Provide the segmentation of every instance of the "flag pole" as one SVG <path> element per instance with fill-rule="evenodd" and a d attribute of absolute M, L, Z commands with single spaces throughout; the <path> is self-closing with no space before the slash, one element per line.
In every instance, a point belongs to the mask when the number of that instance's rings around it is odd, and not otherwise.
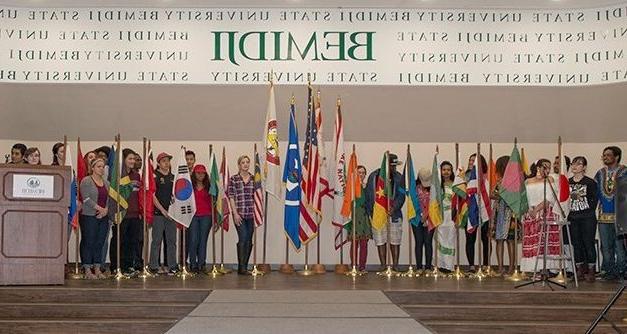
<path fill-rule="evenodd" d="M 435 227 L 434 236 L 435 242 L 434 263 L 435 261 L 434 268 L 431 272 L 426 275 L 437 280 L 439 278 L 446 277 L 443 273 L 439 271 L 438 264 L 438 257 L 439 243 L 437 230 L 440 227 Z M 436 155 L 439 155 L 439 147 L 440 146 L 436 145 Z M 433 189 L 430 190 L 433 191 Z"/>
<path fill-rule="evenodd" d="M 511 275 L 506 278 L 507 280 L 517 282 L 525 279 L 524 274 L 521 273 L 518 268 L 518 230 L 518 225 L 520 217 L 515 217 L 514 224 L 514 251 L 513 253 L 514 263 L 509 265 L 514 267 L 514 271 Z M 517 145 L 517 137 L 515 137 L 514 142 L 515 148 Z M 520 173 L 523 174 L 522 168 Z"/>
<path fill-rule="evenodd" d="M 232 270 L 228 268 L 225 267 L 224 260 L 224 228 L 221 220 L 220 222 L 216 222 L 218 223 L 218 227 L 220 230 L 220 264 L 219 271 L 223 274 L 228 274 L 232 272 Z M 225 147 L 223 146 L 222 158 L 225 159 L 226 155 L 225 151 Z M 226 169 L 229 167 L 225 165 L 225 175 L 226 173 Z M 221 178 L 226 176 L 219 176 L 220 181 L 221 183 Z M 222 201 L 222 198 L 218 198 L 217 201 Z M 220 194 L 219 193 L 218 191 L 218 197 Z M 217 214 L 217 209 L 216 208 L 216 212 Z M 217 217 L 217 215 L 216 216 L 213 217 Z"/>
<path fill-rule="evenodd" d="M 79 251 L 80 253 L 79 244 L 79 235 L 80 229 L 77 225 L 74 232 L 75 238 L 75 258 L 74 273 L 70 275 L 70 279 L 79 279 L 84 278 L 80 272 L 79 265 Z M 63 165 L 66 165 L 67 150 L 65 145 L 67 144 L 67 138 L 68 137 L 64 136 L 64 152 Z M 76 184 L 77 182 L 77 193 L 76 200 L 78 203 L 80 196 L 80 181 L 77 177 Z M 80 146 L 80 136 L 77 140 L 77 153 L 81 151 L 78 149 Z M 77 210 L 74 215 L 79 215 L 78 204 L 77 206 Z M 77 168 L 78 166 L 78 159 L 77 161 Z"/>
<path fill-rule="evenodd" d="M 387 205 L 387 227 L 386 258 L 386 269 L 383 271 L 376 274 L 389 278 L 393 277 L 398 276 L 399 273 L 393 270 L 391 262 L 391 231 L 390 198 L 390 194 L 386 195 Z M 390 189 L 390 170 L 389 151 L 386 151 L 385 154 L 386 167 L 385 184 L 385 189 L 388 190 Z"/>
<path fill-rule="evenodd" d="M 269 199 L 268 193 L 264 190 L 264 211 L 263 215 L 264 221 L 263 228 L 263 232 L 262 259 L 262 263 L 258 266 L 260 271 L 264 273 L 270 273 L 271 269 L 270 265 L 266 263 L 266 249 L 267 231 L 267 227 L 268 221 L 267 217 L 268 205 L 268 197 Z"/>
<path fill-rule="evenodd" d="M 494 213 L 488 212 L 489 217 L 488 234 L 488 255 L 486 267 L 485 272 L 488 277 L 496 277 L 500 275 L 492 269 L 491 263 L 492 247 L 492 237 L 491 228 L 494 224 Z M 489 153 L 488 176 L 488 182 L 493 181 L 490 179 L 494 172 L 492 164 L 493 160 L 493 147 L 491 142 L 489 145 Z M 487 188 L 489 200 L 492 201 L 493 191 L 492 192 L 493 186 L 490 182 L 489 185 L 488 190 Z"/>
<path fill-rule="evenodd" d="M 120 259 L 120 240 L 120 227 L 121 223 L 120 218 L 120 196 L 119 192 L 120 190 L 121 174 L 122 170 L 121 155 L 121 141 L 120 134 L 118 134 L 115 139 L 116 143 L 116 158 L 114 159 L 116 164 L 115 168 L 117 169 L 116 178 L 116 197 L 117 195 L 116 204 L 116 210 L 114 222 L 116 226 L 116 273 L 114 277 L 117 280 L 125 279 L 130 278 L 122 273 Z"/>
<path fill-rule="evenodd" d="M 478 268 L 476 272 L 473 277 L 479 279 L 477 280 L 482 280 L 488 277 L 484 272 L 482 268 L 483 257 L 482 232 L 482 225 L 481 208 L 482 198 L 481 189 L 483 185 L 483 172 L 481 164 L 481 152 L 480 143 L 477 143 L 477 149 L 475 158 L 476 170 L 477 191 L 478 221 L 478 225 L 475 232 L 476 236 L 477 243 L 478 263 Z"/>
<path fill-rule="evenodd" d="M 460 226 L 456 224 L 455 228 L 456 246 L 455 254 L 456 258 L 456 263 L 455 270 L 452 274 L 452 277 L 458 280 L 465 277 L 465 273 L 461 270 L 460 261 Z M 459 143 L 455 143 L 455 173 L 457 173 L 459 168 Z M 459 212 L 456 213 L 459 214 Z M 455 174 L 454 177 L 455 179 Z"/>
<path fill-rule="evenodd" d="M 65 154 L 64 152 L 63 159 L 58 163 L 62 166 L 66 166 L 67 139 L 67 135 L 63 135 L 63 144 L 62 142 Z M 69 257 L 69 250 L 66 255 L 66 260 L 65 271 L 67 274 L 70 270 Z M 67 241 L 69 244 L 69 236 L 67 236 Z M 72 174 L 72 172 L 70 169 L 70 174 Z M 68 224 L 72 223 L 68 221 Z"/>
<path fill-rule="evenodd" d="M 309 276 L 314 274 L 314 272 L 309 269 L 309 241 L 311 240 L 307 240 L 307 242 L 305 245 L 305 266 L 302 270 L 298 272 L 299 275 L 304 276 Z M 311 81 L 309 77 L 309 73 L 307 73 L 307 84 L 308 92 L 312 91 L 311 86 Z M 309 111 L 310 109 L 313 113 L 313 102 L 312 100 L 309 104 Z M 310 100 L 313 97 L 309 96 Z M 310 149 L 309 154 L 311 154 L 311 150 Z M 302 181 L 298 181 L 301 182 L 301 187 L 302 185 Z M 308 172 L 311 173 L 311 171 Z M 311 155 L 310 158 L 311 160 Z M 302 201 L 301 204 L 302 206 Z"/>
<path fill-rule="evenodd" d="M 257 262 L 257 224 L 253 219 L 253 267 L 251 273 L 250 273 L 253 278 L 256 278 L 257 276 L 261 276 L 265 274 L 264 272 L 258 269 Z M 259 166 L 259 162 L 257 149 L 257 145 L 255 142 L 254 147 L 254 151 L 253 158 L 255 162 L 253 182 L 261 182 L 256 180 L 255 180 L 257 173 L 257 166 Z"/>
<path fill-rule="evenodd" d="M 287 235 L 285 235 L 285 263 L 280 266 L 279 271 L 280 273 L 287 274 L 293 274 L 295 271 L 293 266 L 289 262 L 289 239 Z M 295 100 L 293 92 L 292 95 L 290 99 L 290 105 L 291 105 L 295 104 Z"/>
<path fill-rule="evenodd" d="M 367 274 L 367 272 L 362 272 L 358 270 L 357 265 L 357 251 L 356 228 L 355 212 L 356 208 L 356 185 L 355 178 L 357 178 L 356 169 L 350 174 L 353 179 L 348 180 L 347 184 L 351 184 L 352 201 L 351 223 L 351 230 L 352 238 L 351 247 L 352 261 L 351 259 L 352 266 L 351 270 L 345 273 L 346 276 L 354 277 L 361 276 Z M 355 155 L 355 144 L 353 144 L 352 154 Z"/>
<path fill-rule="evenodd" d="M 560 237 L 561 241 L 559 244 L 559 268 L 559 274 L 553 279 L 559 283 L 567 283 L 567 278 L 565 274 L 564 275 L 565 269 L 563 258 L 564 258 L 563 249 L 562 245 L 564 244 L 563 237 L 562 228 L 559 228 L 560 232 Z M 562 140 L 561 136 L 558 136 L 557 146 L 558 150 L 558 157 L 560 165 L 556 182 L 559 191 L 560 189 L 561 191 L 559 182 L 561 178 L 562 165 Z M 560 199 L 555 196 L 557 202 L 556 204 L 561 207 Z M 573 249 L 570 246 L 569 244 L 569 249 Z M 576 283 L 576 275 L 574 275 Z M 567 219 L 567 216 L 562 218 Z M 567 224 L 565 228 L 568 228 Z M 555 191 L 552 192 L 555 194 Z M 571 259 L 573 258 L 571 255 Z"/>
<path fill-rule="evenodd" d="M 349 268 L 344 262 L 344 234 L 345 232 L 343 228 L 340 231 L 340 237 L 341 243 L 339 249 L 339 255 L 340 259 L 339 263 L 335 267 L 335 274 L 346 274 L 349 272 Z M 334 148 L 335 152 L 334 158 L 336 163 L 337 168 L 337 143 L 338 121 L 338 114 L 341 107 L 341 99 L 339 94 L 336 101 L 336 118 L 334 143 L 336 144 Z M 337 176 L 335 178 L 337 181 Z M 342 127 L 343 130 L 343 124 Z"/>
<path fill-rule="evenodd" d="M 143 249 L 142 253 L 143 259 L 143 269 L 138 277 L 145 279 L 153 276 L 148 270 L 148 232 L 146 216 L 147 191 L 146 186 L 148 181 L 147 176 L 148 165 L 147 152 L 148 151 L 147 144 L 147 140 L 145 136 L 143 139 L 143 149 L 142 180 L 142 191 L 143 205 L 142 210 L 143 232 L 143 240 L 142 245 Z"/>
<path fill-rule="evenodd" d="M 216 236 L 215 238 L 216 230 L 216 219 L 217 215 L 216 210 L 216 204 L 214 200 L 213 196 L 210 196 L 210 201 L 212 209 L 212 222 L 211 226 L 210 231 L 212 238 L 212 270 L 207 274 L 213 278 L 217 278 L 219 276 L 223 274 L 219 269 L 217 265 L 216 250 Z M 209 143 L 209 154 L 210 160 L 209 164 L 212 166 L 213 161 L 212 162 L 213 156 L 213 145 Z M 212 167 L 209 166 L 210 171 Z M 209 177 L 209 175 L 206 176 Z"/>
<path fill-rule="evenodd" d="M 413 278 L 419 277 L 418 271 L 414 270 L 413 263 L 413 257 L 414 249 L 412 240 L 413 236 L 413 230 L 408 216 L 408 234 L 407 232 L 408 237 L 409 265 L 408 270 L 400 276 L 406 277 Z M 410 176 L 409 169 L 410 146 L 408 143 L 407 148 L 407 157 L 405 164 L 405 176 L 406 174 L 405 182 L 406 192 L 407 202 L 412 200 L 409 192 L 410 186 L 410 182 L 414 182 L 417 180 L 409 180 L 409 174 Z"/>

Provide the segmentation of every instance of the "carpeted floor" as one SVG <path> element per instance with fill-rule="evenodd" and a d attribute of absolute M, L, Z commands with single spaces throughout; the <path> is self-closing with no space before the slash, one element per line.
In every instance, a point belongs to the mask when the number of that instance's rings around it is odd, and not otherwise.
<path fill-rule="evenodd" d="M 171 334 L 210 333 L 266 333 L 270 334 L 283 333 L 391 333 L 400 334 L 407 333 L 418 334 L 431 332 L 414 320 L 405 312 L 393 303 L 380 291 L 362 291 L 340 290 L 330 291 L 294 290 L 215 290 L 200 305 L 167 332 Z"/>

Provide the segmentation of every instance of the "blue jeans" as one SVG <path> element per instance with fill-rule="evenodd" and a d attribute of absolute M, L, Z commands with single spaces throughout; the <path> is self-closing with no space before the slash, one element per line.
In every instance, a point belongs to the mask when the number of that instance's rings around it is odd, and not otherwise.
<path fill-rule="evenodd" d="M 82 237 L 80 243 L 80 254 L 83 267 L 88 268 L 93 266 L 97 267 L 101 267 L 103 263 L 102 260 L 102 250 L 109 226 L 107 216 L 99 219 L 94 216 L 89 216 L 81 215 L 79 221 Z"/>
<path fill-rule="evenodd" d="M 237 233 L 238 233 L 238 242 L 243 244 L 250 243 L 252 244 L 252 238 L 254 229 L 254 225 L 253 218 L 245 219 L 243 218 L 241 222 L 240 226 L 235 225 Z"/>
<path fill-rule="evenodd" d="M 622 238 L 618 239 L 616 235 L 615 224 L 601 223 L 598 224 L 601 243 L 602 263 L 601 270 L 607 273 L 617 275 L 622 275 L 625 271 L 625 251 Z"/>
<path fill-rule="evenodd" d="M 207 243 L 212 221 L 211 216 L 194 216 L 189 227 L 189 240 L 188 251 L 190 266 L 191 269 L 198 269 L 206 264 Z"/>

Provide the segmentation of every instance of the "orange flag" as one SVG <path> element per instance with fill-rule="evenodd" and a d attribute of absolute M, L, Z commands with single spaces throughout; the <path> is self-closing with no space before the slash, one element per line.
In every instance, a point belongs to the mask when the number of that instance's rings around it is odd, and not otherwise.
<path fill-rule="evenodd" d="M 342 216 L 347 217 L 347 218 L 351 217 L 353 202 L 356 198 L 360 198 L 361 196 L 362 188 L 360 179 L 357 173 L 357 157 L 354 148 L 350 158 L 347 173 L 346 184 L 344 192 L 344 199 L 341 211 Z"/>

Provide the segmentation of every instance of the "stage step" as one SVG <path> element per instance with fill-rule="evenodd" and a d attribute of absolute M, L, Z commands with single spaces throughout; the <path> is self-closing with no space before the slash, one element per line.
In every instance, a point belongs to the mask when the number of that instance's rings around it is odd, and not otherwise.
<path fill-rule="evenodd" d="M 437 333 L 524 333 L 529 334 L 552 333 L 583 333 L 613 295 L 611 291 L 532 291 L 457 291 L 453 290 L 427 291 L 411 291 L 389 291 L 385 292 L 390 299 L 405 310 L 410 316 Z M 622 318 L 627 316 L 627 298 L 620 298 L 607 315 L 608 319 L 617 323 L 619 327 L 627 329 L 627 323 L 622 323 Z M 612 330 L 607 322 L 602 322 L 595 333 L 605 333 Z"/>
<path fill-rule="evenodd" d="M 456 322 L 448 321 L 427 321 L 422 323 L 435 333 L 440 334 L 475 334 L 479 333 L 484 334 L 500 334 L 504 333 L 511 334 L 561 334 L 584 333 L 591 323 L 583 321 L 553 322 L 528 321 L 506 322 L 495 322 L 473 321 Z M 608 323 L 600 323 L 594 332 L 596 334 L 616 333 Z M 627 330 L 627 325 L 620 322 L 616 325 L 623 331 Z"/>
<path fill-rule="evenodd" d="M 473 304 L 484 303 L 504 305 L 520 305 L 521 303 L 539 305 L 568 305 L 572 304 L 581 305 L 603 305 L 607 303 L 612 296 L 614 292 L 605 291 L 601 292 L 581 291 L 529 291 L 523 290 L 501 291 L 492 291 L 488 294 L 484 291 L 457 291 L 445 290 L 411 291 L 386 291 L 386 294 L 395 304 Z M 627 307 L 627 298 L 620 298 L 615 305 Z"/>
<path fill-rule="evenodd" d="M 209 295 L 209 290 L 155 289 L 99 289 L 63 288 L 17 288 L 0 288 L 0 333 L 132 333 L 136 334 L 151 333 L 163 333 L 188 314 Z"/>
<path fill-rule="evenodd" d="M 453 319 L 461 321 L 469 321 L 481 319 L 483 321 L 516 321 L 522 319 L 534 319 L 540 321 L 566 320 L 569 321 L 584 321 L 590 324 L 595 318 L 603 306 L 596 307 L 577 305 L 546 306 L 534 305 L 497 305 L 493 304 L 489 305 L 483 304 L 452 305 L 403 305 L 402 307 L 413 317 L 422 321 L 441 320 Z M 623 307 L 614 307 L 608 314 L 609 319 L 613 321 L 620 321 L 627 313 L 627 308 Z"/>

